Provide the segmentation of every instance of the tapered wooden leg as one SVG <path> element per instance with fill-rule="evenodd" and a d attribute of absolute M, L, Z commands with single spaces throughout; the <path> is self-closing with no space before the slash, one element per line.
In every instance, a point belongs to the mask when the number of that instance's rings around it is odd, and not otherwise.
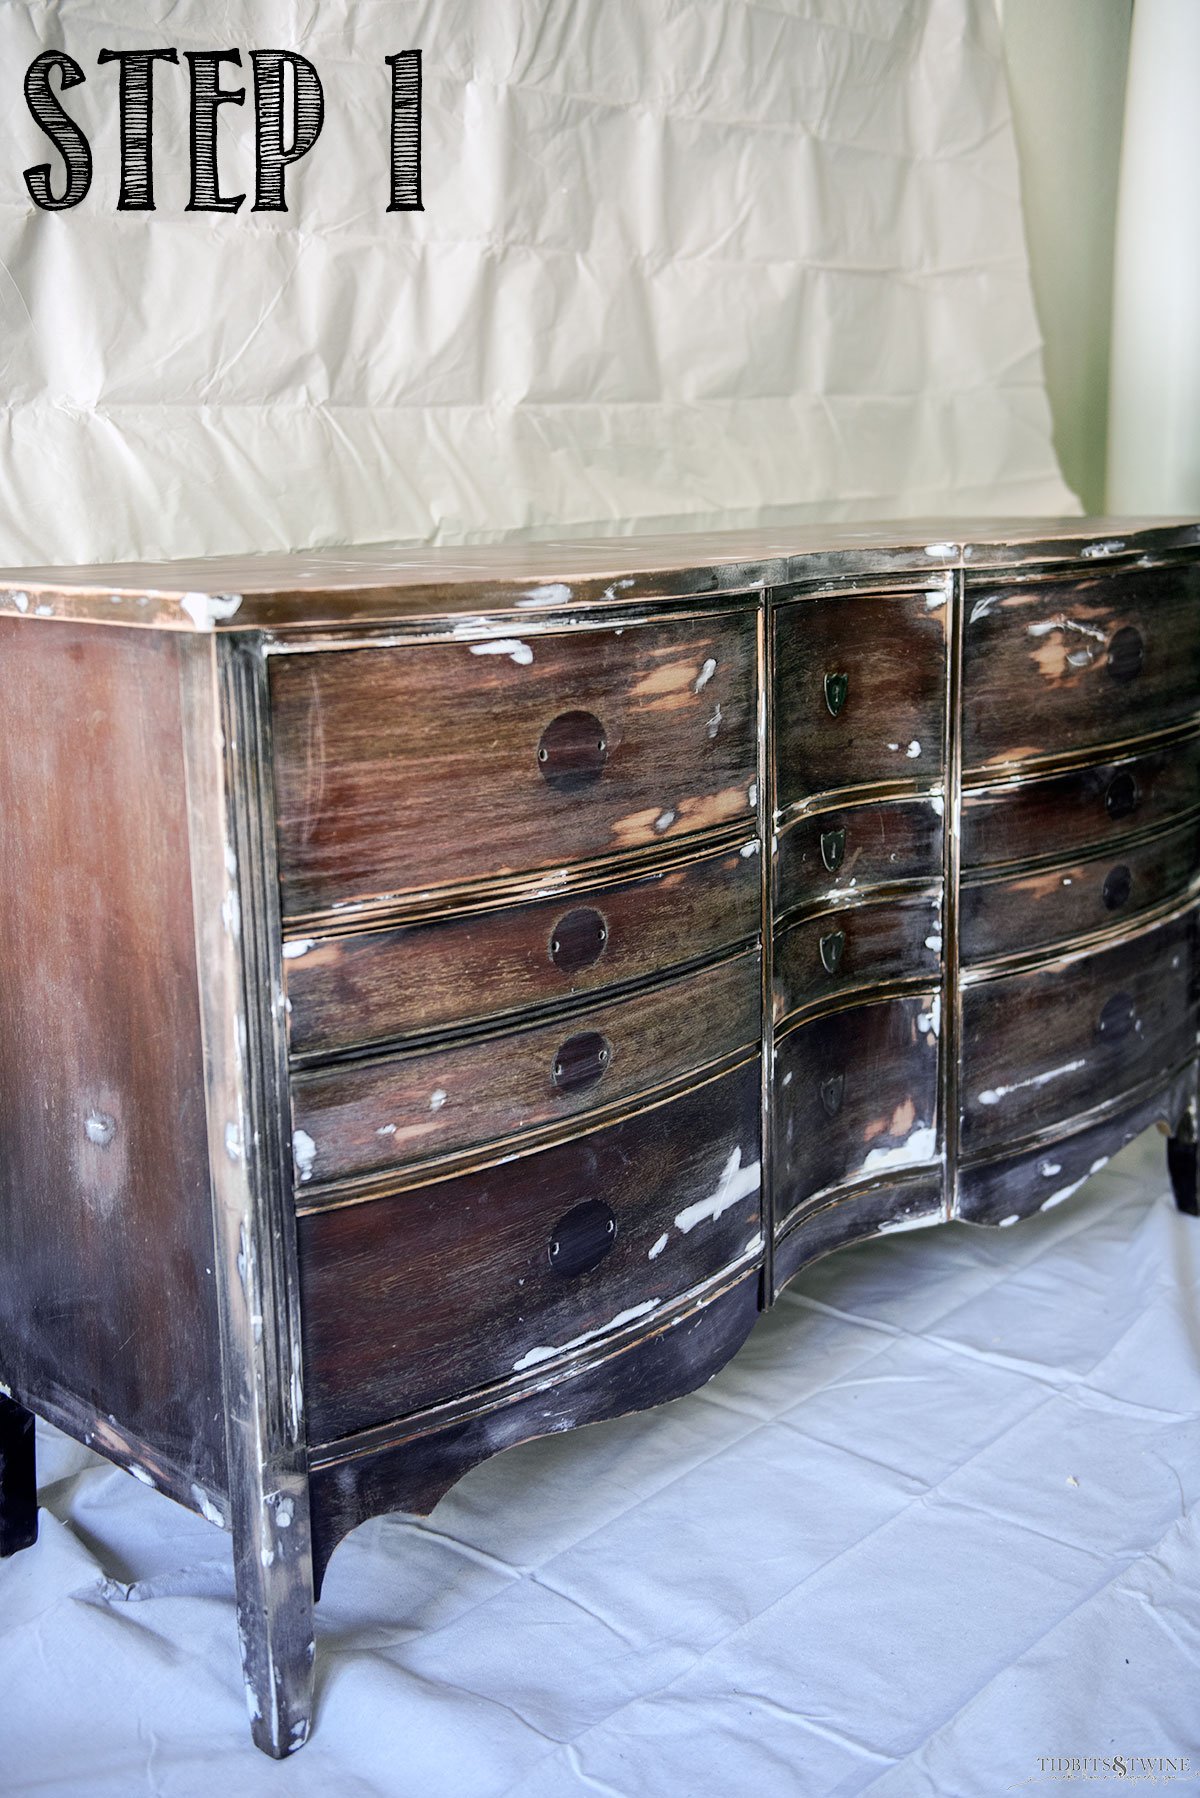
<path fill-rule="evenodd" d="M 1195 1113 L 1190 1107 L 1182 1116 L 1175 1134 L 1168 1138 L 1167 1147 L 1168 1169 L 1177 1206 L 1182 1212 L 1195 1216 L 1200 1215 L 1197 1180 L 1197 1143 Z"/>
<path fill-rule="evenodd" d="M 287 1479 L 234 1509 L 233 1524 L 238 1623 L 246 1697 L 255 1745 L 274 1758 L 282 1758 L 304 1745 L 311 1727 L 314 1671 L 313 1584 L 307 1482 Z"/>
<path fill-rule="evenodd" d="M 34 1419 L 30 1412 L 5 1394 L 0 1393 L 0 1557 L 7 1557 L 36 1543 L 38 1529 L 37 1512 Z"/>

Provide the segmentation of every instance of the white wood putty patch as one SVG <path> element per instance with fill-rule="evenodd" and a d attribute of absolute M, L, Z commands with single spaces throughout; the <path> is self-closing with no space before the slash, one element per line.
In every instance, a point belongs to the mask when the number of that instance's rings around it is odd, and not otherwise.
<path fill-rule="evenodd" d="M 721 707 L 718 703 L 706 724 L 706 731 L 710 740 L 714 740 L 718 734 L 722 718 Z"/>
<path fill-rule="evenodd" d="M 1121 552 L 1125 547 L 1125 540 L 1100 540 L 1083 546 L 1080 552 L 1081 557 L 1090 559 L 1107 557 Z"/>
<path fill-rule="evenodd" d="M 225 1519 L 223 1514 L 202 1487 L 197 1484 L 193 1483 L 190 1489 L 193 1500 L 200 1513 L 211 1523 L 221 1528 L 225 1528 Z"/>
<path fill-rule="evenodd" d="M 35 609 L 35 616 L 40 617 L 49 617 L 54 615 L 54 609 L 51 604 L 43 602 L 38 604 Z"/>
<path fill-rule="evenodd" d="M 940 952 L 942 948 L 942 938 L 940 934 L 932 933 L 924 939 L 925 945 L 929 950 L 936 953 Z"/>
<path fill-rule="evenodd" d="M 197 631 L 210 632 L 215 628 L 216 623 L 226 621 L 236 615 L 242 604 L 242 595 L 221 595 L 198 593 L 186 593 L 179 599 L 180 607 L 188 615 Z M 114 602 L 119 603 L 123 596 L 112 595 Z"/>
<path fill-rule="evenodd" d="M 301 1129 L 295 1131 L 292 1138 L 294 1159 L 299 1178 L 302 1183 L 311 1180 L 316 1151 L 314 1139 L 305 1131 Z"/>
<path fill-rule="evenodd" d="M 932 1159 L 936 1148 L 936 1131 L 934 1127 L 922 1125 L 914 1129 L 904 1141 L 891 1147 L 876 1148 L 869 1151 L 862 1165 L 864 1172 L 882 1168 L 889 1168 Z"/>
<path fill-rule="evenodd" d="M 669 829 L 676 819 L 676 812 L 669 808 L 658 815 L 654 821 L 653 827 L 655 831 L 661 834 Z"/>
<path fill-rule="evenodd" d="M 430 1110 L 435 1112 L 441 1109 L 446 1102 L 448 1095 L 445 1089 L 439 1088 L 434 1089 L 431 1095 L 429 1105 Z"/>
<path fill-rule="evenodd" d="M 929 798 L 929 803 L 934 815 L 940 818 L 944 816 L 944 798 L 940 795 L 934 795 Z"/>
<path fill-rule="evenodd" d="M 757 806 L 758 796 L 758 783 L 756 781 L 751 783 L 747 791 L 748 804 L 752 809 Z"/>
<path fill-rule="evenodd" d="M 472 655 L 501 655 L 510 657 L 514 664 L 522 666 L 530 665 L 534 659 L 532 647 L 518 639 L 503 638 L 483 643 L 474 643 L 468 646 Z"/>
<path fill-rule="evenodd" d="M 1086 1064 L 1085 1058 L 1078 1058 L 1058 1067 L 1013 1083 L 982 1091 L 978 1096 L 980 1104 L 990 1106 L 996 1104 L 1013 1093 L 1032 1087 L 1041 1087 L 1062 1076 L 1082 1069 Z"/>
<path fill-rule="evenodd" d="M 613 582 L 603 591 L 603 598 L 610 601 L 614 599 L 618 591 L 627 589 L 635 585 L 635 577 L 624 577 Z M 621 635 L 621 627 L 616 630 L 617 635 Z"/>
<path fill-rule="evenodd" d="M 393 1123 L 389 1123 L 377 1128 L 375 1134 L 379 1137 L 386 1137 L 396 1134 L 397 1126 Z"/>
<path fill-rule="evenodd" d="M 1102 1156 L 1093 1161 L 1089 1170 L 1089 1175 L 1094 1175 L 1101 1171 L 1108 1164 L 1109 1156 Z"/>
<path fill-rule="evenodd" d="M 921 754 L 921 743 L 917 740 L 911 740 L 906 751 L 906 755 L 908 759 L 917 759 Z"/>
<path fill-rule="evenodd" d="M 574 596 L 569 585 L 561 583 L 548 583 L 525 590 L 518 599 L 518 605 L 526 607 L 547 606 L 558 604 L 569 604 Z"/>
<path fill-rule="evenodd" d="M 238 894 L 234 887 L 228 888 L 222 901 L 221 912 L 223 926 L 227 934 L 235 940 L 240 936 L 240 904 Z"/>
<path fill-rule="evenodd" d="M 648 1259 L 652 1260 L 662 1253 L 666 1247 L 669 1240 L 669 1233 L 664 1232 L 657 1239 L 648 1252 Z"/>
<path fill-rule="evenodd" d="M 88 1140 L 96 1146 L 107 1147 L 112 1141 L 116 1132 L 116 1121 L 108 1114 L 93 1110 L 85 1119 L 84 1130 Z"/>
<path fill-rule="evenodd" d="M 662 1302 L 660 1298 L 654 1298 L 619 1313 L 607 1323 L 556 1346 L 541 1346 L 531 1349 L 514 1363 L 514 1372 L 521 1372 L 546 1360 L 569 1352 L 597 1338 L 651 1313 L 659 1307 Z"/>
<path fill-rule="evenodd" d="M 285 1529 L 291 1526 L 294 1519 L 295 1506 L 293 1497 L 288 1494 L 277 1494 L 272 1501 L 275 1514 L 276 1525 L 280 1529 Z"/>
<path fill-rule="evenodd" d="M 898 752 L 900 747 L 899 742 L 894 742 L 888 741 L 887 746 L 888 750 L 892 752 Z"/>
<path fill-rule="evenodd" d="M 1013 1214 L 1003 1218 L 998 1221 L 998 1227 L 1009 1227 L 1020 1221 L 1019 1214 Z"/>
<path fill-rule="evenodd" d="M 1046 1160 L 1039 1164 L 1038 1170 L 1040 1175 L 1045 1178 L 1050 1178 L 1062 1172 L 1062 1165 L 1058 1163 Z"/>
<path fill-rule="evenodd" d="M 151 1488 L 155 1488 L 155 1482 L 152 1476 L 146 1469 L 135 1463 L 129 1463 L 128 1470 L 139 1482 Z"/>
<path fill-rule="evenodd" d="M 1054 619 L 1030 624 L 1027 628 L 1027 634 L 1036 638 L 1044 637 L 1054 631 L 1074 631 L 1093 639 L 1103 644 L 1107 642 L 1106 633 L 1096 627 L 1060 615 Z"/>
<path fill-rule="evenodd" d="M 225 1126 L 224 1135 L 225 1150 L 229 1161 L 236 1163 L 241 1160 L 243 1151 L 243 1141 L 240 1125 L 234 1121 L 228 1121 Z"/>
<path fill-rule="evenodd" d="M 1062 1188 L 1051 1194 L 1040 1206 L 1040 1211 L 1046 1211 L 1061 1203 L 1071 1196 L 1084 1185 L 1088 1176 L 1084 1175 Z"/>
<path fill-rule="evenodd" d="M 703 663 L 693 689 L 696 694 L 700 693 L 716 672 L 717 666 L 716 660 L 708 657 Z"/>
<path fill-rule="evenodd" d="M 741 857 L 745 859 L 749 859 L 758 853 L 760 847 L 759 842 L 756 840 L 743 846 L 739 852 Z"/>
<path fill-rule="evenodd" d="M 761 1180 L 761 1164 L 757 1161 L 742 1168 L 742 1148 L 738 1146 L 729 1154 L 716 1189 L 709 1197 L 699 1200 L 679 1213 L 674 1220 L 676 1228 L 686 1234 L 703 1221 L 714 1221 L 739 1200 L 758 1192 Z"/>
<path fill-rule="evenodd" d="M 935 1226 L 943 1221 L 942 1212 L 933 1212 L 914 1216 L 908 1216 L 883 1222 L 875 1233 L 879 1235 L 910 1231 Z"/>
<path fill-rule="evenodd" d="M 989 614 L 996 602 L 997 595 L 988 595 L 979 599 L 974 603 L 969 619 L 969 623 L 973 623 Z"/>
<path fill-rule="evenodd" d="M 18 590 L 11 594 L 12 603 L 19 613 L 24 614 L 29 610 L 30 601 L 28 593 Z"/>
<path fill-rule="evenodd" d="M 929 1010 L 918 1013 L 917 1026 L 919 1031 L 937 1037 L 940 1031 L 941 997 L 940 993 L 933 996 Z"/>
<path fill-rule="evenodd" d="M 925 603 L 928 610 L 938 609 L 946 603 L 946 594 L 939 590 L 926 592 Z"/>
<path fill-rule="evenodd" d="M 286 960 L 303 958 L 315 945 L 315 939 L 305 939 L 285 942 L 282 947 L 282 958 Z"/>
<path fill-rule="evenodd" d="M 956 557 L 958 551 L 958 545 L 950 543 L 936 543 L 925 546 L 924 553 L 931 558 L 944 559 Z"/>

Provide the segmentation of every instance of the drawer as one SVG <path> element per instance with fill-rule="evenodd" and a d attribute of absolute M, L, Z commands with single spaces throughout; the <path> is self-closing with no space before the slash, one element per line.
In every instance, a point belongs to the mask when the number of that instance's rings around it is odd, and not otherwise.
<path fill-rule="evenodd" d="M 781 912 L 824 899 L 836 900 L 882 884 L 903 881 L 939 882 L 942 875 L 944 801 L 939 795 L 912 800 L 866 803 L 801 817 L 779 832 L 776 862 L 776 904 Z"/>
<path fill-rule="evenodd" d="M 960 900 L 960 936 L 963 960 L 968 962 L 1061 944 L 1116 926 L 1140 913 L 1183 896 L 1200 875 L 1200 820 L 1195 819 L 1157 837 L 1044 871 L 1013 878 L 963 884 Z"/>
<path fill-rule="evenodd" d="M 499 1035 L 482 1036 L 448 1047 L 296 1074 L 292 1090 L 298 1183 L 315 1185 L 450 1155 L 484 1143 L 506 1139 L 646 1094 L 760 1042 L 761 980 L 757 950 L 668 981 L 631 996 L 589 1006 L 553 1021 Z"/>
<path fill-rule="evenodd" d="M 946 595 L 940 592 L 858 593 L 800 600 L 780 606 L 775 615 L 777 766 L 777 804 L 782 810 L 815 794 L 884 780 L 939 777 L 943 766 Z"/>
<path fill-rule="evenodd" d="M 753 614 L 547 636 L 275 656 L 270 670 L 279 865 L 284 915 L 325 911 L 358 900 L 452 887 L 486 878 L 585 862 L 740 821 L 752 827 L 756 809 L 755 624 Z"/>
<path fill-rule="evenodd" d="M 936 1134 L 940 1000 L 932 993 L 848 1008 L 795 1029 L 778 1041 L 775 1057 L 775 1121 L 778 1177 L 777 1226 L 810 1198 L 834 1186 L 859 1178 L 873 1178 L 932 1160 L 937 1152 Z"/>
<path fill-rule="evenodd" d="M 940 900 L 923 897 L 844 906 L 784 927 L 777 935 L 774 953 L 774 1012 L 777 1023 L 802 1007 L 832 998 L 846 991 L 902 978 L 919 977 L 931 983 L 939 979 L 942 949 Z"/>
<path fill-rule="evenodd" d="M 1200 805 L 1200 738 L 1192 738 L 1153 752 L 1104 761 L 1063 774 L 1033 778 L 964 792 L 962 804 L 962 854 L 964 868 L 1002 865 L 1056 857 L 1116 842 L 1129 833 L 1160 825 Z"/>
<path fill-rule="evenodd" d="M 736 1264 L 751 1265 L 761 1252 L 758 1064 L 588 1136 L 509 1163 L 388 1198 L 313 1213 L 298 1220 L 305 1400 L 312 1441 L 326 1442 L 492 1383 L 538 1375 L 568 1355 L 601 1355 L 606 1334 L 643 1321 L 648 1332 L 672 1300 Z"/>
<path fill-rule="evenodd" d="M 1181 566 L 1008 586 L 969 588 L 963 666 L 963 756 L 965 767 L 981 767 L 1126 740 L 1180 723 L 1200 711 L 1200 566 Z"/>
<path fill-rule="evenodd" d="M 1115 1099 L 1169 1070 L 1194 1050 L 1196 1034 L 1195 912 L 1104 949 L 1048 968 L 965 986 L 962 997 L 962 1146 L 964 1154 L 977 1155 L 1005 1147 Z"/>
<path fill-rule="evenodd" d="M 457 1024 L 490 1019 L 648 977 L 756 939 L 761 923 L 760 859 L 757 840 L 749 848 L 693 862 L 637 880 L 526 905 L 385 930 L 290 943 L 283 952 L 291 1047 L 295 1054 L 312 1055 L 442 1030 Z"/>

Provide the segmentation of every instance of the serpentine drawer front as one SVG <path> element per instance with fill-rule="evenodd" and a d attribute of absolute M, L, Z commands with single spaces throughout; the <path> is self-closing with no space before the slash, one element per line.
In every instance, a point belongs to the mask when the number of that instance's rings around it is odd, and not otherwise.
<path fill-rule="evenodd" d="M 0 1058 L 6 1141 L 0 1189 L 0 1553 L 28 1547 L 37 1535 L 31 1412 L 39 1413 L 232 1533 L 252 1734 L 274 1756 L 306 1740 L 313 1701 L 312 1606 L 336 1544 L 358 1521 L 395 1508 L 423 1514 L 472 1466 L 511 1443 L 690 1392 L 735 1353 L 761 1311 L 813 1259 L 853 1240 L 954 1220 L 999 1227 L 1066 1200 L 1136 1131 L 1162 1124 L 1177 1202 L 1195 1212 L 1200 882 L 1200 525 L 1078 521 L 697 536 L 0 575 L 5 715 L 0 737 L 0 848 L 13 875 L 0 918 L 7 995 Z"/>

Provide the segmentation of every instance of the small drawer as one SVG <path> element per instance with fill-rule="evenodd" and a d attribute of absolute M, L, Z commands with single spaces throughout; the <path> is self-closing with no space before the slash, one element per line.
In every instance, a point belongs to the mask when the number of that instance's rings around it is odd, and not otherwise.
<path fill-rule="evenodd" d="M 963 960 L 968 963 L 1070 942 L 1116 926 L 1138 914 L 1183 896 L 1200 874 L 1200 819 L 1155 838 L 1042 872 L 1016 877 L 963 884 L 960 901 L 960 936 Z"/>
<path fill-rule="evenodd" d="M 758 1061 L 718 1082 L 564 1145 L 401 1195 L 315 1212 L 298 1220 L 305 1399 L 312 1441 L 330 1441 L 493 1383 L 537 1378 L 567 1358 L 602 1357 L 610 1333 L 636 1325 L 648 1334 L 660 1326 L 672 1300 L 731 1269 L 752 1267 L 761 1254 Z"/>
<path fill-rule="evenodd" d="M 1048 968 L 967 985 L 962 994 L 962 1148 L 965 1155 L 982 1155 L 1073 1119 L 1162 1075 L 1194 1051 L 1196 1034 L 1195 912 L 1105 949 Z"/>
<path fill-rule="evenodd" d="M 913 800 L 878 802 L 846 807 L 800 818 L 779 832 L 776 862 L 776 906 L 782 912 L 824 900 L 833 901 L 893 882 L 940 882 L 942 871 L 944 800 L 937 795 Z"/>
<path fill-rule="evenodd" d="M 777 935 L 774 952 L 774 1015 L 777 1023 L 803 1007 L 834 997 L 845 991 L 910 977 L 937 981 L 942 963 L 941 900 L 923 897 L 844 906 L 784 927 Z"/>
<path fill-rule="evenodd" d="M 296 1074 L 292 1090 L 297 1187 L 301 1188 L 448 1156 L 484 1143 L 510 1139 L 583 1113 L 631 1100 L 758 1044 L 760 1033 L 760 962 L 756 951 L 665 982 L 649 990 L 572 1012 L 568 1017 L 502 1035 L 480 1037 L 448 1047 Z"/>
<path fill-rule="evenodd" d="M 886 780 L 940 777 L 943 765 L 946 600 L 942 591 L 931 592 L 861 593 L 802 599 L 779 606 L 774 619 L 776 654 L 777 802 L 781 811 L 815 794 Z"/>
<path fill-rule="evenodd" d="M 999 866 L 1057 857 L 1116 842 L 1128 834 L 1157 826 L 1200 806 L 1200 737 L 1190 739 L 1146 754 L 1105 761 L 1066 773 L 964 791 L 962 806 L 962 853 L 964 869 Z"/>
<path fill-rule="evenodd" d="M 761 923 L 760 859 L 757 840 L 734 853 L 706 858 L 637 880 L 516 907 L 421 923 L 401 928 L 285 944 L 283 965 L 289 1006 L 290 1045 L 296 1055 L 314 1055 L 432 1032 L 557 1002 L 578 994 L 643 979 L 756 939 Z"/>
<path fill-rule="evenodd" d="M 1124 740 L 1164 729 L 1200 712 L 1200 566 L 1189 565 L 999 587 L 969 587 L 963 668 L 963 759 L 966 768 L 982 768 Z"/>
<path fill-rule="evenodd" d="M 777 1042 L 775 1057 L 775 1118 L 778 1189 L 775 1224 L 781 1228 L 796 1209 L 830 1188 L 854 1180 L 879 1177 L 933 1160 L 937 1153 L 936 1135 L 940 999 L 934 993 L 848 1008 L 795 1029 Z"/>
<path fill-rule="evenodd" d="M 586 862 L 739 821 L 752 827 L 756 809 L 755 626 L 752 615 L 726 615 L 672 623 L 446 644 L 375 648 L 273 657 L 270 672 L 280 881 L 285 916 L 324 912 L 350 903 L 468 884 L 487 878 Z"/>

